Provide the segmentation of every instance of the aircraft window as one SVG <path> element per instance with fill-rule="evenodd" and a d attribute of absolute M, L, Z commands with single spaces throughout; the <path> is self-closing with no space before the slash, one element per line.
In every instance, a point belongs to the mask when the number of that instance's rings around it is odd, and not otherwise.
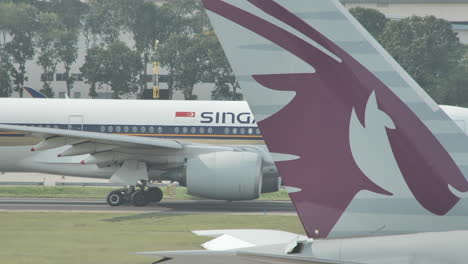
<path fill-rule="evenodd" d="M 183 127 L 183 132 L 184 134 L 188 132 L 188 131 L 187 127 Z"/>
<path fill-rule="evenodd" d="M 163 130 L 163 128 L 162 127 L 158 127 L 158 133 L 161 134 L 162 134 Z"/>
<path fill-rule="evenodd" d="M 129 127 L 128 126 L 124 126 L 124 132 L 127 133 L 129 132 Z"/>
<path fill-rule="evenodd" d="M 136 126 L 133 126 L 132 128 L 132 132 L 135 133 L 137 133 L 138 129 Z"/>
<path fill-rule="evenodd" d="M 121 131 L 121 127 L 120 126 L 116 126 L 116 133 L 120 133 Z"/>
<path fill-rule="evenodd" d="M 176 134 L 179 133 L 179 127 L 175 127 L 174 130 L 174 131 Z"/>
<path fill-rule="evenodd" d="M 260 132 L 259 128 L 256 128 L 256 134 L 259 135 L 260 133 Z"/>
<path fill-rule="evenodd" d="M 206 133 L 205 132 L 205 129 L 202 127 L 199 128 L 199 133 L 202 134 Z"/>
<path fill-rule="evenodd" d="M 59 126 L 58 125 L 54 125 L 54 128 L 59 128 Z"/>
<path fill-rule="evenodd" d="M 248 134 L 252 134 L 253 133 L 253 129 L 251 128 L 248 129 Z"/>
<path fill-rule="evenodd" d="M 245 134 L 245 128 L 240 128 L 240 134 Z"/>
<path fill-rule="evenodd" d="M 113 131 L 113 127 L 112 126 L 108 126 L 107 131 L 108 129 L 108 132 L 112 133 Z"/>
<path fill-rule="evenodd" d="M 155 129 L 153 129 L 155 128 L 151 126 L 149 129 L 149 133 L 154 134 Z"/>
<path fill-rule="evenodd" d="M 226 127 L 224 132 L 225 134 L 229 134 L 230 132 L 229 133 L 229 129 L 230 128 Z"/>
<path fill-rule="evenodd" d="M 141 127 L 140 129 L 141 133 L 145 133 L 146 131 L 146 127 L 142 126 Z"/>
<path fill-rule="evenodd" d="M 101 126 L 100 129 L 101 132 L 105 132 L 106 130 L 105 126 Z"/>
<path fill-rule="evenodd" d="M 48 128 L 50 128 L 50 125 L 44 125 Z"/>
<path fill-rule="evenodd" d="M 194 134 L 196 133 L 196 127 L 192 127 L 191 129 L 191 133 Z"/>
<path fill-rule="evenodd" d="M 208 129 L 208 133 L 211 134 L 213 133 L 213 131 L 212 127 L 209 127 Z"/>
<path fill-rule="evenodd" d="M 232 131 L 233 134 L 237 134 L 237 128 L 233 128 Z"/>

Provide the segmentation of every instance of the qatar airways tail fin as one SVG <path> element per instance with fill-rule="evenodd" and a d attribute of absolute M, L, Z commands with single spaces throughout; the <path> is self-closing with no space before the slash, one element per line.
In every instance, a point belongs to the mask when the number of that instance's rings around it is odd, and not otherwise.
<path fill-rule="evenodd" d="M 456 228 L 455 221 L 443 221 L 457 205 L 468 188 L 468 165 L 464 160 L 468 153 L 468 140 L 462 131 L 400 66 L 347 11 L 337 0 L 202 0 L 207 12 L 256 119 L 285 185 L 289 187 L 291 197 L 309 237 L 322 238 L 333 236 L 338 228 L 347 228 L 349 235 L 368 235 L 374 232 L 386 233 L 395 221 L 403 221 L 408 231 L 425 221 L 419 217 L 420 223 L 411 223 L 416 218 L 404 217 L 413 214 L 424 217 L 432 217 L 440 225 L 430 231 Z"/>

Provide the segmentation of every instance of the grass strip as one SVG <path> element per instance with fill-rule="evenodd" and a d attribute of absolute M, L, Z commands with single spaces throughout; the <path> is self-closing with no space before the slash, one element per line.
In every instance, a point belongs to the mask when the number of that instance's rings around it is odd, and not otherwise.
<path fill-rule="evenodd" d="M 105 263 L 122 264 L 126 263 L 145 264 L 154 262 L 156 258 L 131 255 L 135 252 L 169 250 L 199 249 L 201 244 L 210 239 L 193 235 L 191 230 L 248 228 L 277 229 L 298 233 L 304 233 L 299 219 L 295 216 L 261 215 L 209 214 L 126 213 L 108 213 L 48 212 L 0 212 L 0 233 L 3 237 L 0 241 L 0 263 L 17 264 L 41 263 L 56 264 L 100 264 Z"/>

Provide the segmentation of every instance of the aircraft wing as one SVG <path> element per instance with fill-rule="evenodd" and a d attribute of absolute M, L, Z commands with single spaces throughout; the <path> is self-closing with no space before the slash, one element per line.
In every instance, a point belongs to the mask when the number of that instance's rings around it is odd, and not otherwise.
<path fill-rule="evenodd" d="M 41 143 L 44 149 L 49 149 L 46 142 L 50 139 L 61 137 L 68 140 L 69 143 L 80 142 L 76 144 L 87 142 L 92 142 L 112 145 L 120 147 L 138 147 L 153 148 L 178 149 L 182 149 L 184 145 L 174 140 L 158 139 L 152 138 L 112 134 L 108 134 L 93 132 L 70 130 L 51 128 L 33 127 L 14 125 L 10 125 L 0 124 L 0 130 L 14 132 L 26 133 L 44 139 Z M 51 143 L 49 146 L 57 147 L 57 145 Z"/>
<path fill-rule="evenodd" d="M 161 263 L 172 259 L 183 260 L 192 260 L 196 259 L 202 261 L 206 258 L 214 257 L 218 260 L 223 258 L 240 263 L 244 261 L 251 262 L 279 263 L 330 264 L 353 264 L 349 262 L 332 261 L 315 258 L 307 258 L 293 253 L 299 243 L 312 243 L 305 236 L 282 231 L 270 230 L 251 230 L 241 229 L 239 230 L 214 230 L 194 231 L 193 233 L 202 236 L 217 237 L 201 245 L 205 250 L 168 251 L 150 252 L 142 252 L 137 254 L 141 255 L 162 257 L 162 259 L 155 263 Z"/>
<path fill-rule="evenodd" d="M 23 126 L 17 125 L 0 124 L 0 131 L 13 132 L 25 134 L 39 139 L 41 141 L 32 147 L 31 151 L 35 153 L 24 159 L 30 159 L 26 163 L 32 165 L 34 170 L 41 170 L 48 171 L 49 164 L 71 165 L 94 165 L 100 168 L 109 168 L 117 166 L 118 168 L 110 178 L 110 182 L 121 183 L 125 185 L 134 185 L 138 180 L 149 179 L 148 166 L 152 168 L 154 172 L 161 175 L 172 169 L 178 168 L 184 165 L 187 159 L 203 154 L 224 151 L 256 151 L 255 149 L 232 146 L 219 146 L 187 142 L 181 142 L 171 139 L 166 139 L 103 133 L 52 128 Z"/>

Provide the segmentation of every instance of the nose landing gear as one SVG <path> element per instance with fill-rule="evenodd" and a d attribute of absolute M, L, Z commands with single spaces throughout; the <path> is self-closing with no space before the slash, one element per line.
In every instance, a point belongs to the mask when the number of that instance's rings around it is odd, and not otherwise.
<path fill-rule="evenodd" d="M 135 186 L 130 186 L 126 188 L 113 191 L 108 194 L 106 201 L 109 206 L 119 206 L 127 202 L 131 202 L 135 206 L 144 206 L 150 203 L 156 203 L 161 201 L 163 197 L 163 191 L 158 187 L 147 187 L 147 181 L 141 181 Z"/>

